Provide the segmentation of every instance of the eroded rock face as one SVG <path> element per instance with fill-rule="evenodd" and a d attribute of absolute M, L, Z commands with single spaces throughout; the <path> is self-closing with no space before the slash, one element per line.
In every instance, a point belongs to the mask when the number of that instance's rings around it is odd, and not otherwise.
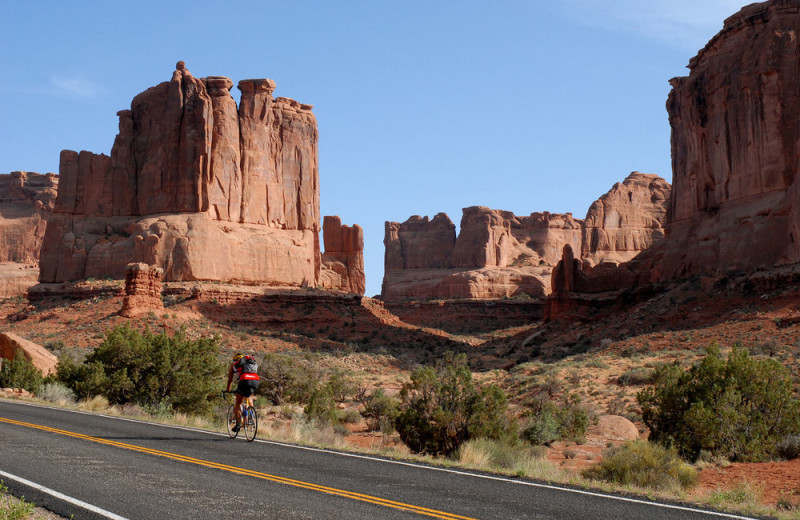
<path fill-rule="evenodd" d="M 543 297 L 549 290 L 549 274 L 563 244 L 568 242 L 578 247 L 581 240 L 581 223 L 568 214 L 535 213 L 528 217 L 518 217 L 509 212 L 480 207 L 470 207 L 463 210 L 460 234 L 455 238 L 455 226 L 446 214 L 440 213 L 431 220 L 415 216 L 403 223 L 387 222 L 384 242 L 386 246 L 385 269 L 382 298 L 387 301 L 410 299 L 466 298 L 499 298 L 517 296 Z"/>
<path fill-rule="evenodd" d="M 54 207 L 59 177 L 53 174 L 41 174 L 30 172 L 12 172 L 8 174 L 0 174 L 0 298 L 24 295 L 27 289 L 36 284 L 39 274 L 38 266 L 41 246 L 45 233 L 47 219 Z"/>
<path fill-rule="evenodd" d="M 135 96 L 130 110 L 119 111 L 119 130 L 110 157 L 84 152 L 65 151 L 61 153 L 59 194 L 41 253 L 40 282 L 58 282 L 97 277 L 123 278 L 127 264 L 141 262 L 163 268 L 165 281 L 213 280 L 295 286 L 316 286 L 320 276 L 317 126 L 311 107 L 286 98 L 272 98 L 275 84 L 272 80 L 243 80 L 238 85 L 243 94 L 239 108 L 229 92 L 234 82 L 225 77 L 194 78 L 180 61 L 171 79 Z"/>
<path fill-rule="evenodd" d="M 668 203 L 671 193 L 671 185 L 659 176 L 652 174 L 633 172 L 622 183 L 618 183 L 607 193 L 592 204 L 583 223 L 583 238 L 581 248 L 581 259 L 590 265 L 595 265 L 607 262 L 625 263 L 664 237 L 664 228 Z"/>
<path fill-rule="evenodd" d="M 145 312 L 160 310 L 164 308 L 163 302 L 161 298 L 162 288 L 161 280 L 163 276 L 163 269 L 142 263 L 131 263 L 126 266 L 125 296 L 120 314 L 126 317 L 132 317 Z"/>
<path fill-rule="evenodd" d="M 325 216 L 323 220 L 323 231 L 324 253 L 322 257 L 321 286 L 326 289 L 331 289 L 353 294 L 363 295 L 365 291 L 365 279 L 363 251 L 364 247 L 363 229 L 357 224 L 353 226 L 342 225 L 340 217 L 336 216 Z"/>
<path fill-rule="evenodd" d="M 36 264 L 39 258 L 39 254 L 45 230 L 46 219 L 54 207 L 58 185 L 58 177 L 53 174 L 41 174 L 30 172 L 13 172 L 9 174 L 0 174 L 0 262 L 14 262 L 22 264 Z"/>
<path fill-rule="evenodd" d="M 580 254 L 580 272 L 595 266 L 604 271 L 614 264 L 627 261 L 663 238 L 663 227 L 671 186 L 659 176 L 634 172 L 592 205 L 585 220 L 576 219 L 570 214 L 533 213 L 527 217 L 519 217 L 510 212 L 480 207 L 465 207 L 457 239 L 454 225 L 446 215 L 441 213 L 432 220 L 415 216 L 403 223 L 387 222 L 384 243 L 386 247 L 385 268 L 382 296 L 383 300 L 473 298 L 495 299 L 518 296 L 540 298 L 550 294 L 552 268 L 560 261 L 565 246 Z"/>
<path fill-rule="evenodd" d="M 674 78 L 667 105 L 672 129 L 673 193 L 669 210 L 668 237 L 641 268 L 653 280 L 667 280 L 702 272 L 750 269 L 800 261 L 800 187 L 797 158 L 800 153 L 800 119 L 796 116 L 800 110 L 800 48 L 800 0 L 774 0 L 747 6 L 726 20 L 723 28 L 689 64 L 690 76 Z"/>

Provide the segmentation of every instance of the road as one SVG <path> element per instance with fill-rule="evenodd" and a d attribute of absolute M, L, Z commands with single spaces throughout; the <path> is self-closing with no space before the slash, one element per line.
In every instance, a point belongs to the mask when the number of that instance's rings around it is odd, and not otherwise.
<path fill-rule="evenodd" d="M 403 519 L 420 518 L 465 519 L 697 519 L 744 518 L 666 504 L 660 504 L 507 478 L 502 478 L 257 440 L 251 443 L 216 433 L 0 400 L 0 477 L 11 490 L 62 515 L 75 518 L 182 519 L 228 518 L 257 519 Z M 62 498 L 52 498 L 52 491 L 41 491 L 18 481 L 17 477 L 61 494 Z"/>

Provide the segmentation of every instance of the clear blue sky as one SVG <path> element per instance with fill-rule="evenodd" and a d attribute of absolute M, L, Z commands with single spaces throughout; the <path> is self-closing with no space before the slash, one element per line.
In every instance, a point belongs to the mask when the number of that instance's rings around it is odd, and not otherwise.
<path fill-rule="evenodd" d="M 32 2 L 0 1 L 0 29 L 4 39 L 0 65 L 0 171 L 57 171 L 60 150 L 70 149 L 109 154 L 117 129 L 116 111 L 128 108 L 134 95 L 171 77 L 175 62 L 183 59 L 194 76 L 223 75 L 235 80 L 266 77 L 276 80 L 276 94 L 314 105 L 320 132 L 321 214 L 341 216 L 345 224 L 359 223 L 364 229 L 368 296 L 381 292 L 384 222 L 445 211 L 458 226 L 463 206 L 482 205 L 526 215 L 534 211 L 569 212 L 582 219 L 590 204 L 633 170 L 656 173 L 671 181 L 668 119 L 665 108 L 670 78 L 687 74 L 686 63 L 722 26 L 723 20 L 749 1 L 736 0 L 615 0 L 499 1 L 374 0 L 352 1 L 172 1 L 103 2 L 47 0 Z"/>

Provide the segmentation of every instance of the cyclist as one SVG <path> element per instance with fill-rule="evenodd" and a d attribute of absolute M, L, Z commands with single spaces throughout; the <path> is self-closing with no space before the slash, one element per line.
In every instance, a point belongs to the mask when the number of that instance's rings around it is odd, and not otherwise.
<path fill-rule="evenodd" d="M 229 393 L 235 372 L 238 376 L 238 385 L 235 394 L 235 402 L 234 411 L 237 425 L 231 431 L 238 432 L 241 427 L 241 404 L 244 399 L 247 399 L 248 406 L 252 406 L 252 397 L 261 382 L 257 372 L 257 365 L 252 356 L 246 356 L 241 353 L 236 353 L 230 366 L 228 372 L 227 390 Z"/>

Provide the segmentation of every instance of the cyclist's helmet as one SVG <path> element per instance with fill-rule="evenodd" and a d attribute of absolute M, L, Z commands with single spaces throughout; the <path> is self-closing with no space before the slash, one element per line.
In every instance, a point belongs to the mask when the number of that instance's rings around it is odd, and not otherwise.
<path fill-rule="evenodd" d="M 241 353 L 236 353 L 233 357 L 233 362 L 237 362 L 245 356 Z"/>

